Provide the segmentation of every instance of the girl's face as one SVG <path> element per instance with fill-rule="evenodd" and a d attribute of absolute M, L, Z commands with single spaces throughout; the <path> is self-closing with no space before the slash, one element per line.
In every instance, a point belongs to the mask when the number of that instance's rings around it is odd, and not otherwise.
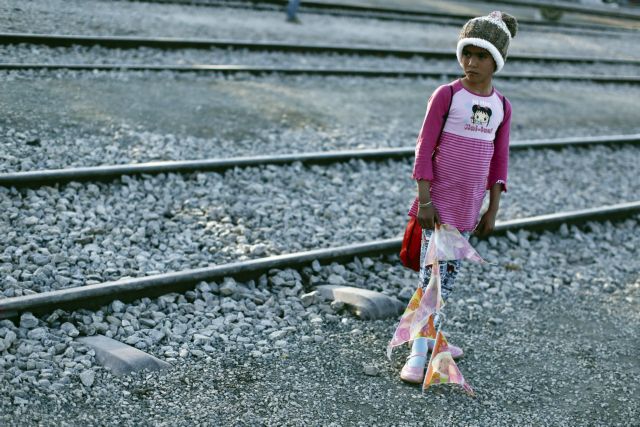
<path fill-rule="evenodd" d="M 470 45 L 464 47 L 462 51 L 461 65 L 464 71 L 465 75 L 469 82 L 476 83 L 483 83 L 491 79 L 496 68 L 495 62 L 492 56 L 486 49 Z"/>

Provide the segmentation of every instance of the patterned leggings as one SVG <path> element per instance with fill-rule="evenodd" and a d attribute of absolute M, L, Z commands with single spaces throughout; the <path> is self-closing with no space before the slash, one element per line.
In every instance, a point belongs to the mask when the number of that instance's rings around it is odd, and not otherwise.
<path fill-rule="evenodd" d="M 441 294 L 444 301 L 446 302 L 453 289 L 454 284 L 460 268 L 462 264 L 460 260 L 455 260 L 451 261 L 443 261 L 439 262 L 441 282 Z M 426 250 L 433 230 L 423 229 L 422 233 L 421 252 L 419 277 L 421 288 L 425 291 L 431 276 L 432 265 L 425 265 Z M 470 235 L 468 231 L 461 234 L 468 239 Z"/>

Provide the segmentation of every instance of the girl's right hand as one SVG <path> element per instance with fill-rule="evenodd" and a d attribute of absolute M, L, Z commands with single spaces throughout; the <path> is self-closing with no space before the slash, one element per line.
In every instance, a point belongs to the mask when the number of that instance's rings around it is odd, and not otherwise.
<path fill-rule="evenodd" d="M 436 224 L 440 224 L 438 213 L 433 205 L 430 205 L 426 207 L 418 207 L 417 218 L 418 222 L 423 229 L 434 229 Z"/>

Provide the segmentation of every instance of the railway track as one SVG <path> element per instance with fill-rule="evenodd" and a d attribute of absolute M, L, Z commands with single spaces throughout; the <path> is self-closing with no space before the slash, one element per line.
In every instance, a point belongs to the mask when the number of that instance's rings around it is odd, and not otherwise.
<path fill-rule="evenodd" d="M 38 34 L 10 33 L 0 33 L 0 45 L 7 45 L 24 43 L 52 47 L 89 46 L 100 46 L 109 48 L 132 49 L 143 47 L 162 49 L 208 49 L 212 48 L 227 49 L 242 49 L 261 52 L 310 53 L 332 53 L 353 55 L 384 56 L 404 58 L 417 56 L 429 59 L 451 59 L 456 57 L 449 49 L 414 49 L 384 48 L 364 46 L 289 43 L 281 42 L 259 42 L 213 39 L 150 38 L 140 37 L 93 36 Z M 640 59 L 628 58 L 624 59 L 608 57 L 525 54 L 513 53 L 509 57 L 509 62 L 576 63 L 595 63 L 621 65 L 640 65 Z"/>
<path fill-rule="evenodd" d="M 315 1 L 301 3 L 300 12 L 370 19 L 388 20 L 418 23 L 437 23 L 447 25 L 459 25 L 474 17 L 466 14 L 444 12 L 435 10 L 429 11 L 417 8 L 398 8 L 382 6 L 374 6 L 347 2 L 335 3 Z M 601 35 L 607 31 L 612 34 L 636 30 L 621 26 L 617 27 L 588 23 L 563 22 L 561 28 L 554 22 L 540 21 L 516 16 L 520 24 L 534 29 L 566 33 L 596 33 Z M 144 0 L 151 3 L 188 5 L 199 6 L 219 6 L 241 8 L 251 8 L 259 10 L 277 10 L 283 8 L 283 3 L 278 0 L 271 0 L 233 1 L 227 2 L 200 0 Z M 638 20 L 638 15 L 633 12 L 622 12 L 608 9 L 592 8 L 582 8 L 579 6 L 567 11 L 589 15 L 603 16 L 625 20 Z M 538 3 L 533 7 L 549 6 L 551 3 Z"/>
<path fill-rule="evenodd" d="M 627 8 L 613 8 L 594 5 L 582 4 L 578 4 L 567 2 L 562 2 L 552 1 L 554 2 L 535 0 L 498 0 L 493 3 L 517 6 L 540 7 L 544 7 L 551 8 L 565 12 L 570 12 L 591 15 L 623 19 L 640 20 L 640 12 Z"/>
<path fill-rule="evenodd" d="M 214 171 L 219 172 L 239 167 L 248 167 L 291 164 L 297 162 L 305 164 L 323 164 L 353 160 L 381 161 L 400 158 L 411 158 L 414 154 L 414 147 L 363 150 L 352 150 L 276 155 L 176 161 L 161 161 L 130 164 L 43 170 L 0 174 L 0 186 L 11 187 L 23 187 L 54 184 L 75 181 L 89 181 L 110 180 L 125 175 L 157 174 L 164 173 L 190 173 L 200 171 Z M 515 141 L 511 143 L 511 150 L 542 149 L 559 149 L 571 146 L 578 146 L 628 144 L 640 144 L 640 135 L 618 135 L 616 136 L 549 139 L 543 140 Z"/>
<path fill-rule="evenodd" d="M 160 411 L 176 386 L 185 393 L 176 407 L 231 408 L 228 402 L 237 402 L 236 384 L 256 396 L 255 380 L 267 385 L 281 401 L 296 395 L 277 372 L 272 380 L 252 365 L 254 358 L 271 371 L 279 362 L 291 368 L 305 342 L 322 344 L 323 353 L 338 354 L 343 371 L 349 352 L 335 346 L 337 328 L 359 340 L 370 331 L 309 291 L 308 285 L 330 283 L 334 274 L 351 284 L 402 298 L 412 280 L 395 260 L 377 256 L 399 252 L 398 219 L 405 216 L 402 178 L 406 178 L 409 162 L 370 163 L 338 163 L 329 167 L 298 168 L 298 164 L 407 159 L 414 155 L 413 147 L 400 148 L 148 163 L 31 171 L 0 175 L 0 204 L 6 212 L 0 225 L 0 364 L 2 416 L 6 424 L 83 417 L 97 424 L 115 422 L 111 409 L 125 403 L 131 413 L 115 414 L 123 423 L 167 419 Z M 636 246 L 630 239 L 640 217 L 640 201 L 577 210 L 573 209 L 638 199 L 633 177 L 639 135 L 622 136 L 515 141 L 511 148 L 522 151 L 510 170 L 514 178 L 509 201 L 502 209 L 504 219 L 534 216 L 499 222 L 495 234 L 507 236 L 479 243 L 491 254 L 509 252 L 482 282 L 471 267 L 472 286 L 462 286 L 447 314 L 452 324 L 474 334 L 468 342 L 482 342 L 487 337 L 475 330 L 479 324 L 504 322 L 530 336 L 539 336 L 538 324 L 526 327 L 507 314 L 514 300 L 532 313 L 559 299 L 573 322 L 577 311 L 572 302 L 585 299 L 567 292 L 583 287 L 591 291 L 599 286 L 621 302 L 633 271 Z M 122 146 L 111 142 L 119 128 L 98 128 L 100 121 L 87 120 L 88 131 L 105 137 L 75 141 L 76 129 L 69 132 L 53 118 L 16 101 L 17 113 L 4 122 L 13 128 L 5 138 L 16 148 L 7 164 L 26 169 L 64 165 L 84 155 L 73 144 L 83 144 L 95 150 L 111 146 L 115 153 L 84 158 L 85 164 L 122 161 L 126 142 L 135 152 L 146 145 L 125 132 Z M 115 377 L 83 337 L 98 333 L 149 353 L 178 367 L 166 377 L 170 391 L 153 384 L 154 375 Z M 446 57 L 443 52 L 367 48 L 358 54 L 353 46 L 310 46 L 237 44 L 184 46 L 172 39 L 168 49 L 189 47 L 396 56 Z M 171 151 L 179 136 L 147 144 L 158 149 L 144 155 L 146 159 L 216 156 L 224 144 L 209 152 Z M 19 89 L 13 99 L 48 93 L 48 81 L 36 81 L 35 90 Z M 124 178 L 105 184 L 73 184 L 32 189 L 6 188 L 79 181 L 110 180 Z M 633 351 L 633 332 L 619 327 L 620 352 Z M 489 378 L 495 364 L 475 364 L 469 378 Z M 145 176 L 170 172 L 222 171 L 232 169 L 228 174 Z M 265 142 L 300 141 L 302 148 L 307 133 L 288 139 L 275 131 Z M 320 371 L 329 391 L 343 382 Z M 582 349 L 584 340 L 569 341 L 563 333 L 561 346 Z M 263 67 L 248 71 L 231 67 L 227 73 L 279 72 Z M 218 398 L 196 392 L 196 377 Z M 554 122 L 547 128 L 526 135 L 557 135 Z M 502 349 L 515 343 L 497 327 Z M 594 145 L 600 148 L 554 152 L 555 148 Z M 519 61 L 556 62 L 553 58 L 522 57 Z M 197 418 L 178 414 L 183 419 L 217 419 L 198 410 Z M 586 58 L 567 58 L 566 63 L 604 62 Z M 87 79 L 87 73 L 62 73 L 65 78 Z M 496 401 L 517 401 L 518 389 Z M 370 141 L 386 141 L 385 133 L 371 133 Z M 292 167 L 264 167 L 258 171 L 242 167 L 288 164 Z M 212 68 L 157 70 L 218 72 Z M 613 88 L 588 84 L 595 94 Z M 98 408 L 106 408 L 105 422 L 95 417 Z M 247 423 L 265 423 L 258 411 Z M 523 358 L 536 352 L 533 346 L 522 349 Z M 618 86 L 612 89 L 625 96 L 630 87 Z M 171 74 L 144 76 L 144 83 Z M 586 233 L 563 225 L 585 225 Z M 610 64 L 639 64 L 611 58 Z M 595 266 L 614 266 L 597 275 Z M 357 144 L 346 134 L 338 142 Z M 513 360 L 504 364 L 504 372 L 512 372 Z M 261 397 L 274 414 L 280 409 Z M 231 142 L 242 147 L 243 139 L 235 135 Z M 363 353 L 354 363 L 357 378 Z M 31 119 L 45 123 L 42 127 L 31 126 Z M 12 92 L 11 74 L 7 75 L 7 89 Z M 81 413 L 58 411 L 60 405 Z M 64 144 L 62 155 L 55 150 L 58 142 Z M 541 262 L 551 248 L 551 262 Z M 131 37 L 124 43 L 147 43 Z M 407 74 L 389 69 L 387 76 Z M 518 383 L 515 373 L 504 381 Z M 546 389 L 531 399 L 553 393 Z M 322 405 L 322 393 L 312 398 Z M 204 374 L 216 369 L 215 379 Z M 190 113 L 185 102 L 177 107 Z M 306 359 L 304 366 L 319 370 Z M 286 413 L 287 422 L 298 416 Z M 227 103 L 221 109 L 235 111 Z"/>
<path fill-rule="evenodd" d="M 603 16 L 612 18 L 636 20 L 640 19 L 640 13 L 630 10 L 621 10 L 608 8 L 583 5 L 570 4 L 566 2 L 531 1 L 521 0 L 512 1 L 506 0 L 495 2 L 517 6 L 534 7 L 536 8 L 547 7 L 564 11 L 588 15 Z M 429 12 L 416 8 L 399 8 L 376 6 L 365 5 L 357 3 L 345 2 L 334 3 L 323 1 L 309 1 L 304 3 L 308 8 L 349 10 L 358 10 L 388 12 L 410 15 L 423 14 L 431 16 L 456 17 L 462 19 L 470 19 L 472 16 L 442 12 L 429 11 Z M 279 4 L 278 0 L 252 0 L 252 3 L 260 3 Z M 525 20 L 522 22 L 531 23 L 538 23 L 538 21 Z"/>
<path fill-rule="evenodd" d="M 0 300 L 0 318 L 16 318 L 23 312 L 43 314 L 59 309 L 94 308 L 114 300 L 129 301 L 138 298 L 156 296 L 175 291 L 185 292 L 199 282 L 230 277 L 241 279 L 255 278 L 267 271 L 279 268 L 300 268 L 315 261 L 323 263 L 340 262 L 346 259 L 374 254 L 378 255 L 397 252 L 401 246 L 402 238 L 395 238 L 364 243 L 276 256 L 214 266 L 96 284 L 9 298 Z M 495 235 L 524 230 L 538 231 L 555 229 L 563 224 L 582 224 L 588 221 L 610 221 L 630 217 L 640 212 L 640 201 L 636 201 L 601 207 L 543 215 L 496 223 Z"/>
<path fill-rule="evenodd" d="M 350 76 L 372 78 L 455 78 L 460 77 L 460 71 L 437 71 L 391 70 L 311 68 L 301 67 L 287 67 L 232 65 L 192 65 L 188 66 L 164 65 L 132 65 L 128 64 L 114 65 L 92 64 L 0 64 L 0 70 L 12 71 L 29 70 L 53 71 L 58 70 L 87 71 L 148 71 L 190 73 L 208 73 L 226 75 L 246 74 L 251 75 L 279 74 L 286 75 L 341 76 Z M 517 73 L 504 72 L 499 75 L 499 79 L 508 80 L 578 81 L 585 81 L 597 83 L 632 84 L 640 84 L 640 76 L 616 76 L 565 74 Z"/>

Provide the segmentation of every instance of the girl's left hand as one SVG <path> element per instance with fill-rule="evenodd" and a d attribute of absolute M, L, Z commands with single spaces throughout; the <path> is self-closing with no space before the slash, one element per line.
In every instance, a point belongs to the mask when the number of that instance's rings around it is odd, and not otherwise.
<path fill-rule="evenodd" d="M 495 226 L 496 216 L 497 212 L 492 211 L 488 209 L 482 216 L 475 230 L 474 234 L 480 237 L 485 237 L 489 235 L 494 230 Z"/>

